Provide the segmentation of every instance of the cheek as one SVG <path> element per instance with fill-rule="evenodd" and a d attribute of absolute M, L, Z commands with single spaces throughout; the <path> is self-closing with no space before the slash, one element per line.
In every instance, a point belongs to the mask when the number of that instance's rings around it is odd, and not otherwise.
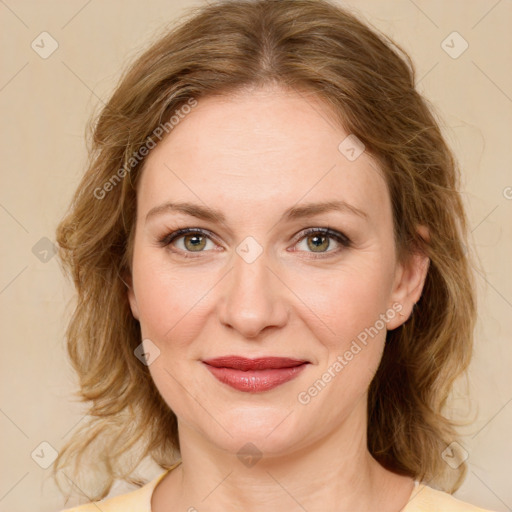
<path fill-rule="evenodd" d="M 352 405 L 357 403 L 366 392 L 379 366 L 384 348 L 386 336 L 386 318 L 393 319 L 387 306 L 385 289 L 382 285 L 382 274 L 376 265 L 373 272 L 360 273 L 344 271 L 332 276 L 324 282 L 315 280 L 315 287 L 301 288 L 300 295 L 316 314 L 307 313 L 305 308 L 303 320 L 317 343 L 317 352 L 319 356 L 319 365 L 298 397 L 300 404 L 313 404 L 311 410 L 327 424 L 343 419 Z M 333 407 L 324 407 L 326 402 Z"/>
<path fill-rule="evenodd" d="M 304 265 L 283 269 L 282 278 L 285 283 L 293 283 L 293 293 L 288 300 L 294 301 L 293 309 L 312 334 L 330 351 L 341 350 L 366 329 L 371 327 L 386 309 L 390 284 L 389 259 L 380 247 L 359 252 L 340 264 L 328 268 L 310 267 L 305 278 Z M 211 315 L 217 301 L 219 291 L 216 286 L 222 288 L 223 269 L 184 263 L 171 265 L 165 251 L 142 250 L 134 252 L 133 272 L 142 333 L 142 337 L 156 340 L 166 350 L 176 350 L 191 345 L 200 335 L 206 318 Z M 166 342 L 172 340 L 172 347 Z"/>
<path fill-rule="evenodd" d="M 366 254 L 366 258 L 362 257 L 330 271 L 324 269 L 310 272 L 308 279 L 293 279 L 295 292 L 303 304 L 301 308 L 304 312 L 304 321 L 308 323 L 311 331 L 330 349 L 341 349 L 366 329 L 374 325 L 389 307 L 390 275 L 386 260 L 382 255 Z M 385 331 L 379 321 L 378 328 Z"/>
<path fill-rule="evenodd" d="M 201 330 L 204 326 L 205 305 L 208 298 L 208 292 L 214 284 L 212 279 L 192 270 L 186 271 L 176 268 L 174 270 L 153 255 L 141 252 L 140 256 L 135 254 L 133 273 L 139 312 L 142 339 L 149 339 L 156 344 L 159 350 L 159 356 L 148 366 L 151 376 L 161 396 L 182 422 L 194 424 L 194 418 L 200 417 L 202 412 L 183 389 L 196 389 L 202 384 L 194 379 L 195 375 L 190 364 L 196 354 L 192 352 L 195 346 L 193 341 L 201 339 Z M 202 396 L 207 397 L 207 389 L 197 392 Z M 207 404 L 204 398 L 201 403 Z"/>
<path fill-rule="evenodd" d="M 160 345 L 172 339 L 174 348 L 186 344 L 195 337 L 195 328 L 198 332 L 201 324 L 198 317 L 203 314 L 208 295 L 216 281 L 211 276 L 191 267 L 189 269 L 175 268 L 163 263 L 161 258 L 149 253 L 145 254 L 141 251 L 141 255 L 134 254 L 134 264 L 133 275 L 142 334 L 144 338 L 154 339 Z M 161 350 L 167 348 L 162 345 Z"/>
<path fill-rule="evenodd" d="M 322 401 L 354 403 L 367 389 L 379 365 L 384 347 L 387 332 L 385 318 L 392 319 L 388 303 L 391 284 L 391 275 L 389 271 L 390 260 L 381 253 L 368 252 L 334 272 L 318 272 L 307 280 L 295 280 L 297 294 L 315 314 L 308 313 L 305 307 L 303 321 L 322 348 L 318 351 L 320 364 L 311 383 L 311 396 L 305 388 L 305 399 L 316 400 L 315 393 L 321 392 L 323 398 L 319 399 L 317 405 Z M 318 414 L 331 416 L 341 414 L 333 411 L 328 413 L 319 410 Z"/>

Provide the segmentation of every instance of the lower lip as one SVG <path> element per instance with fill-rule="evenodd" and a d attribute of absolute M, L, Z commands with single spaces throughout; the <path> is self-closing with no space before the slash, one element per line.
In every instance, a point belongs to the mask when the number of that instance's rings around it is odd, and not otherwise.
<path fill-rule="evenodd" d="M 306 367 L 307 363 L 295 367 L 275 369 L 257 370 L 242 371 L 230 368 L 219 368 L 211 366 L 205 363 L 206 367 L 219 381 L 224 383 L 239 391 L 250 392 L 258 392 L 270 390 L 295 378 Z"/>

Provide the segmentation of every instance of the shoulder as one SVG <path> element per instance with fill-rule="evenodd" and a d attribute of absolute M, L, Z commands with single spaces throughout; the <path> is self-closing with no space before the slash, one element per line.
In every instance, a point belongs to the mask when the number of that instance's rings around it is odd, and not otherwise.
<path fill-rule="evenodd" d="M 97 512 L 101 510 L 101 512 L 125 512 L 129 511 L 138 512 L 151 512 L 151 499 L 154 489 L 160 480 L 167 474 L 168 469 L 155 478 L 141 487 L 137 489 L 127 493 L 98 501 L 92 502 L 75 507 L 62 510 L 61 512 Z"/>
<path fill-rule="evenodd" d="M 402 512 L 494 512 L 489 510 L 480 508 L 476 506 L 460 500 L 448 493 L 435 489 L 424 484 L 419 484 L 417 488 L 414 490 L 408 503 L 402 510 Z"/>

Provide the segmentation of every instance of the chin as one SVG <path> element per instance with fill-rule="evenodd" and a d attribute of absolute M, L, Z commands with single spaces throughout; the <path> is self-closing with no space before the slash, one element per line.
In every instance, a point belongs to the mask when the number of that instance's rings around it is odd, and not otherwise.
<path fill-rule="evenodd" d="M 232 407 L 226 412 L 221 414 L 223 428 L 217 425 L 213 427 L 210 421 L 200 429 L 206 437 L 220 448 L 229 452 L 239 455 L 239 451 L 260 452 L 264 455 L 283 455 L 295 449 L 305 439 L 305 421 L 299 426 L 297 415 L 290 408 L 262 406 L 246 406 Z"/>

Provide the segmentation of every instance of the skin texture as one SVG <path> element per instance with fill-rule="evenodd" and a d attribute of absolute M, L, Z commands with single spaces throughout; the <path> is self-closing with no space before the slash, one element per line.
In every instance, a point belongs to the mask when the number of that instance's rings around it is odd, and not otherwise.
<path fill-rule="evenodd" d="M 329 117 L 328 107 L 310 94 L 267 87 L 224 97 L 204 98 L 148 156 L 138 187 L 137 219 L 132 273 L 128 295 L 133 314 L 141 323 L 142 339 L 150 339 L 161 352 L 148 368 L 160 393 L 178 418 L 183 463 L 160 482 L 152 496 L 152 511 L 197 509 L 202 511 L 255 510 L 361 511 L 365 510 L 396 511 L 405 505 L 413 489 L 413 480 L 385 470 L 368 452 L 366 444 L 367 389 L 379 365 L 387 332 L 406 321 L 423 288 L 429 259 L 418 254 L 406 267 L 398 266 L 394 244 L 391 202 L 383 175 L 366 151 L 351 162 L 337 148 L 348 134 Z M 295 379 L 264 393 L 239 392 L 214 379 L 201 360 L 232 354 L 248 357 L 283 356 L 307 360 L 311 363 Z M 380 331 L 306 404 L 298 402 L 299 393 L 306 391 L 348 350 L 355 338 L 395 304 L 403 305 Z M 367 213 L 367 220 L 348 212 L 331 211 L 308 218 L 281 221 L 282 212 L 293 206 L 342 199 Z M 182 213 L 168 212 L 145 218 L 150 209 L 170 201 L 186 201 L 223 211 L 225 222 L 206 221 Z M 183 236 L 164 248 L 157 240 L 180 228 L 203 228 L 214 235 L 201 243 L 201 253 Z M 314 227 L 328 227 L 347 235 L 353 244 L 347 248 L 331 237 L 318 249 L 310 242 L 319 234 L 300 234 Z M 237 251 L 248 236 L 256 240 L 263 252 L 250 264 Z M 252 443 L 263 455 L 255 465 L 246 466 L 236 454 L 247 443 Z"/>

